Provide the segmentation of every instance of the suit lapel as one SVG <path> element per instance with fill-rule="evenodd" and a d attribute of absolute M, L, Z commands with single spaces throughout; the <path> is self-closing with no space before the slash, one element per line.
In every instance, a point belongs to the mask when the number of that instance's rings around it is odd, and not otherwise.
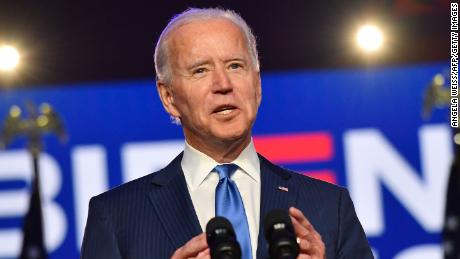
<path fill-rule="evenodd" d="M 289 181 L 291 176 L 284 170 L 273 164 L 259 154 L 261 181 L 261 204 L 260 211 L 259 230 L 257 254 L 257 258 L 263 258 L 267 257 L 267 243 L 264 234 L 264 225 L 265 215 L 270 211 L 274 209 L 287 209 L 296 204 L 297 195 L 297 191 L 294 184 Z"/>
<path fill-rule="evenodd" d="M 202 232 L 190 195 L 187 188 L 185 178 L 181 166 L 182 152 L 166 167 L 160 171 L 154 174 L 152 182 L 153 187 L 149 194 L 150 200 L 155 209 L 158 216 L 175 248 L 177 248 L 183 245 L 189 240 Z"/>
<path fill-rule="evenodd" d="M 160 171 L 154 174 L 152 182 L 152 189 L 149 193 L 149 198 L 174 247 L 180 247 L 193 237 L 203 232 L 202 231 L 187 188 L 185 179 L 181 166 L 182 152 L 166 167 Z M 297 195 L 297 191 L 294 184 L 289 181 L 291 176 L 284 170 L 273 164 L 259 154 L 261 178 L 261 200 L 258 243 L 257 258 L 262 258 L 267 257 L 267 244 L 264 235 L 264 223 L 265 215 L 273 209 L 287 209 L 296 204 Z"/>

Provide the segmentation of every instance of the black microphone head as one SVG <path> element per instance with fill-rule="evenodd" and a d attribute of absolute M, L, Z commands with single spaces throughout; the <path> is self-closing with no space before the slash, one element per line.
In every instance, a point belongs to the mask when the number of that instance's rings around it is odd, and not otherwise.
<path fill-rule="evenodd" d="M 213 218 L 207 223 L 206 227 L 206 231 L 207 235 L 214 234 L 220 234 L 224 233 L 220 231 L 228 232 L 227 234 L 232 236 L 235 237 L 235 234 L 232 226 L 230 222 L 230 221 L 223 217 L 218 216 Z"/>
<path fill-rule="evenodd" d="M 264 223 L 264 234 L 267 240 L 268 240 L 271 233 L 273 231 L 276 229 L 283 230 L 285 229 L 290 232 L 294 233 L 292 224 L 291 219 L 287 211 L 280 209 L 276 209 L 272 210 L 266 215 Z"/>
<path fill-rule="evenodd" d="M 237 242 L 235 233 L 233 228 L 230 222 L 226 218 L 222 217 L 215 217 L 209 221 L 206 227 L 206 233 L 208 245 L 210 249 L 211 259 L 241 259 L 241 249 L 239 243 Z"/>
<path fill-rule="evenodd" d="M 266 215 L 264 223 L 264 232 L 268 245 L 269 252 L 270 258 L 285 259 L 292 259 L 297 258 L 300 250 L 296 238 L 290 217 L 286 210 L 276 209 L 271 211 Z"/>

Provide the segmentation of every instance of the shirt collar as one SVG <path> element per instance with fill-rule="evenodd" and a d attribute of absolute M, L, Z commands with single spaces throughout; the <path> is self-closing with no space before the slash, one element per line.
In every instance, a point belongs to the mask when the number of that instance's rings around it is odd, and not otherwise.
<path fill-rule="evenodd" d="M 200 186 L 209 175 L 209 174 L 218 163 L 210 157 L 189 145 L 186 140 L 185 145 L 184 152 L 181 164 L 186 179 L 190 189 L 194 190 Z M 238 165 L 241 170 L 252 178 L 256 182 L 260 182 L 260 164 L 259 159 L 254 147 L 252 139 L 248 145 L 232 163 Z"/>

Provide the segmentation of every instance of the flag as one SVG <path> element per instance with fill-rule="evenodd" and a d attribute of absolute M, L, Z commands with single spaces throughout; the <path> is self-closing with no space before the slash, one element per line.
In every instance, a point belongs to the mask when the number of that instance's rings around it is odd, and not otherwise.
<path fill-rule="evenodd" d="M 456 152 L 456 157 L 451 169 L 448 185 L 446 204 L 445 213 L 445 220 L 443 230 L 443 236 L 444 258 L 447 259 L 456 259 L 460 258 L 460 208 L 459 204 L 460 198 L 460 158 L 459 149 Z"/>
<path fill-rule="evenodd" d="M 47 253 L 44 245 L 43 232 L 43 224 L 42 209 L 40 195 L 39 181 L 37 177 L 38 175 L 38 167 L 34 167 L 35 172 L 31 190 L 30 203 L 28 211 L 24 219 L 23 226 L 23 241 L 20 259 L 47 259 Z M 37 161 L 34 161 L 36 166 L 38 166 Z"/>

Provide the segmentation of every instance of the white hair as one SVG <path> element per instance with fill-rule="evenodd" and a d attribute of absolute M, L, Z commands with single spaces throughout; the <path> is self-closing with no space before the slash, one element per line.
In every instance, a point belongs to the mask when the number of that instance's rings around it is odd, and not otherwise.
<path fill-rule="evenodd" d="M 170 56 L 168 42 L 168 36 L 177 28 L 183 25 L 196 21 L 219 19 L 226 19 L 232 22 L 239 27 L 245 36 L 250 56 L 257 71 L 259 71 L 259 61 L 255 37 L 250 28 L 240 15 L 231 10 L 225 10 L 217 8 L 207 8 L 203 9 L 197 8 L 190 8 L 185 11 L 173 17 L 171 20 L 162 32 L 158 40 L 155 48 L 154 59 L 157 80 L 167 85 L 171 84 L 172 78 Z"/>

